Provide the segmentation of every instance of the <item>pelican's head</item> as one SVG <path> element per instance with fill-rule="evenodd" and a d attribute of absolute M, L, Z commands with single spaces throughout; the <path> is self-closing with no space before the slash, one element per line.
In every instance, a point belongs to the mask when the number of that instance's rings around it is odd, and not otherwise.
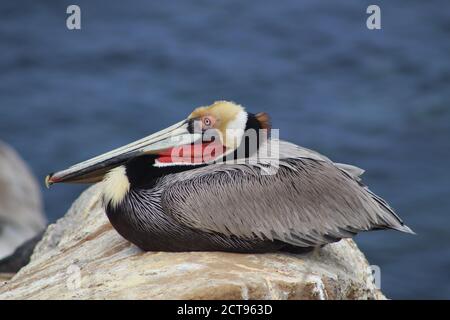
<path fill-rule="evenodd" d="M 91 183 L 103 180 L 108 172 L 120 172 L 125 170 L 124 164 L 146 155 L 153 159 L 149 166 L 156 167 L 198 165 L 205 165 L 236 151 L 240 146 L 246 132 L 250 129 L 269 129 L 270 125 L 268 115 L 264 113 L 253 114 L 246 112 L 242 106 L 229 101 L 218 101 L 209 106 L 198 107 L 185 119 L 165 129 L 129 144 L 91 159 L 72 166 L 67 169 L 46 176 L 46 186 L 56 183 Z"/>
<path fill-rule="evenodd" d="M 246 130 L 253 129 L 257 130 L 262 129 L 269 129 L 270 126 L 268 114 L 264 113 L 259 113 L 255 115 L 249 113 L 240 105 L 227 101 L 218 101 L 209 106 L 201 107 L 196 108 L 188 117 L 189 121 L 195 121 L 203 132 L 210 130 L 211 135 L 217 134 L 220 139 L 221 144 L 225 147 L 227 151 L 235 150 L 239 146 L 242 141 L 242 138 Z"/>

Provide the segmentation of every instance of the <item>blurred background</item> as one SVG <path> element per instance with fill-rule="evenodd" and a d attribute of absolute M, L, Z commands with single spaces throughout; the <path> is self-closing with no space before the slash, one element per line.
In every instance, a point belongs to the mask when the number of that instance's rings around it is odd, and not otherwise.
<path fill-rule="evenodd" d="M 234 0 L 196 1 L 122 1 L 82 0 L 70 1 L 17 0 L 0 2 L 0 139 L 16 149 L 38 178 L 44 201 L 44 211 L 50 223 L 62 216 L 85 187 L 64 185 L 45 190 L 43 183 L 45 175 L 163 128 L 185 117 L 195 107 L 223 99 L 236 101 L 252 112 L 265 111 L 271 114 L 274 128 L 280 128 L 280 137 L 321 152 L 337 162 L 351 163 L 366 169 L 364 180 L 376 193 L 386 198 L 418 236 L 412 236 L 392 231 L 366 233 L 357 236 L 356 241 L 371 263 L 381 267 L 381 289 L 389 298 L 450 298 L 450 89 L 450 1 L 375 1 L 352 0 L 340 1 L 296 0 L 267 2 Z M 66 27 L 66 7 L 74 3 L 81 7 L 81 30 L 70 31 Z M 366 9 L 371 3 L 381 6 L 381 30 L 368 30 Z"/>

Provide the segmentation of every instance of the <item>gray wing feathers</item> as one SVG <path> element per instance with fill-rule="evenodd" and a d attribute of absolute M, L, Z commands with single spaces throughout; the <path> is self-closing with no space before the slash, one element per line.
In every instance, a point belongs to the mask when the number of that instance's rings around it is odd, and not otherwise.
<path fill-rule="evenodd" d="M 360 178 L 364 173 L 366 171 L 358 167 L 352 165 L 339 163 L 334 163 L 334 164 L 336 167 L 350 175 L 351 177 L 358 181 L 361 181 L 361 178 Z"/>
<path fill-rule="evenodd" d="M 280 145 L 280 158 L 302 158 L 309 159 L 331 163 L 338 168 L 348 174 L 353 178 L 359 181 L 361 180 L 360 176 L 364 174 L 365 170 L 353 165 L 346 164 L 340 163 L 334 163 L 330 159 L 323 155 L 313 150 L 302 147 L 296 145 L 282 140 L 278 140 Z"/>
<path fill-rule="evenodd" d="M 401 230 L 404 226 L 400 219 L 394 214 L 383 200 L 372 193 L 352 177 L 355 171 L 347 167 L 339 168 L 328 159 L 314 154 L 315 159 L 299 157 L 283 159 L 276 175 L 262 175 L 258 166 L 239 164 L 217 164 L 166 177 L 163 182 L 165 186 L 161 201 L 164 212 L 171 215 L 178 220 L 188 226 L 207 231 L 236 236 L 247 239 L 263 239 L 280 240 L 294 245 L 306 247 L 324 244 L 346 237 L 350 237 L 360 231 L 378 228 L 392 228 Z"/>

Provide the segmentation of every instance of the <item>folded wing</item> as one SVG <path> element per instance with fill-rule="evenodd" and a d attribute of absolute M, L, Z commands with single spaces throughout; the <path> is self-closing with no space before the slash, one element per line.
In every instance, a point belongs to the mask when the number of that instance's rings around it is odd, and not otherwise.
<path fill-rule="evenodd" d="M 352 236 L 358 232 L 376 229 L 390 228 L 408 232 L 412 232 L 391 209 L 384 200 L 374 194 L 360 182 L 361 169 L 349 165 L 335 164 L 327 158 L 312 151 L 289 144 L 290 149 L 287 153 L 285 143 L 281 142 L 280 147 L 282 158 L 275 175 L 262 175 L 260 165 L 242 164 L 217 164 L 184 172 L 175 179 L 168 176 L 164 182 L 166 186 L 162 195 L 162 207 L 165 213 L 170 215 L 182 223 L 192 228 L 250 239 L 278 240 L 301 247 L 317 246 Z"/>

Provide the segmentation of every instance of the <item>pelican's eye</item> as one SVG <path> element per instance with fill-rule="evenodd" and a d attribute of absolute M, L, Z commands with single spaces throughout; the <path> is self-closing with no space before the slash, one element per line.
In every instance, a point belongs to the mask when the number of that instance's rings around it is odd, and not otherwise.
<path fill-rule="evenodd" d="M 213 126 L 215 121 L 214 120 L 211 116 L 204 116 L 202 119 L 202 129 L 204 130 L 211 129 Z"/>

